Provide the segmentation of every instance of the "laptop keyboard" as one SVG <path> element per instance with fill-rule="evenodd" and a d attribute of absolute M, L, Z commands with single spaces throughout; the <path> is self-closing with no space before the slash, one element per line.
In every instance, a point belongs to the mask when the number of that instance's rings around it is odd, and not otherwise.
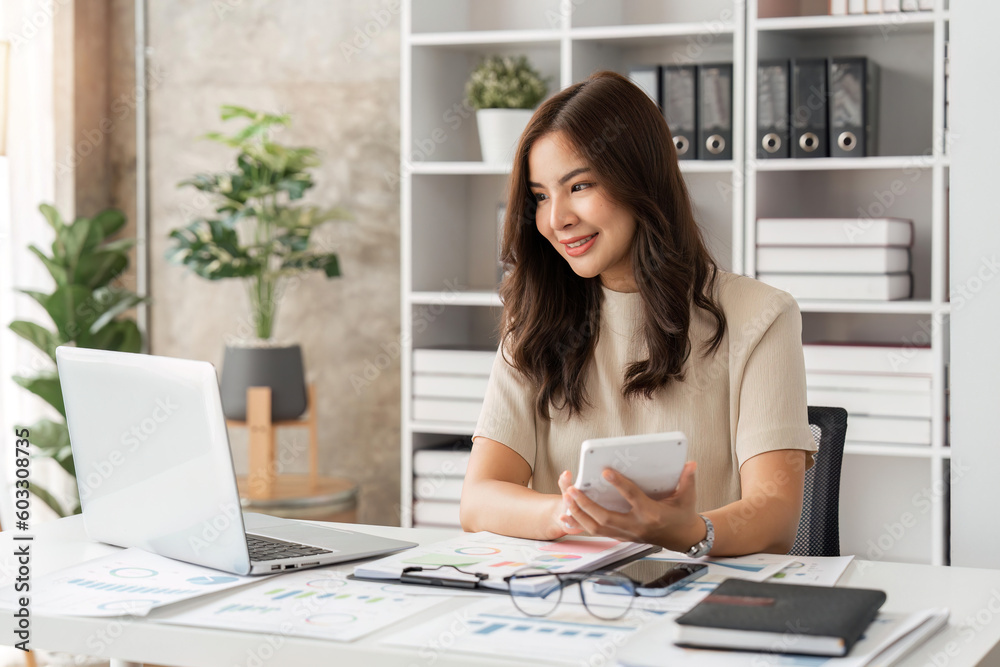
<path fill-rule="evenodd" d="M 309 556 L 328 553 L 333 553 L 329 550 L 298 543 L 289 542 L 261 536 L 260 535 L 246 535 L 250 558 L 253 561 L 265 561 L 303 556 Z"/>

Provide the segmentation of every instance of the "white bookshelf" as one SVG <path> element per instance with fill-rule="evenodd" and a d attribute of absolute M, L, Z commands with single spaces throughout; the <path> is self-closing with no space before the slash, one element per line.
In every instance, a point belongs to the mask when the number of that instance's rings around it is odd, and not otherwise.
<path fill-rule="evenodd" d="M 781 0 L 748 0 L 746 28 L 746 128 L 756 126 L 756 64 L 759 59 L 865 55 L 879 64 L 881 72 L 877 157 L 757 160 L 754 131 L 746 132 L 746 215 L 744 273 L 755 276 L 755 222 L 758 217 L 858 217 L 861 210 L 872 216 L 887 215 L 913 219 L 915 227 L 913 254 L 914 300 L 888 302 L 801 301 L 804 341 L 900 343 L 921 341 L 918 331 L 929 337 L 933 359 L 931 446 L 876 443 L 848 443 L 840 491 L 842 552 L 894 560 L 942 564 L 947 562 L 949 493 L 946 484 L 951 455 L 946 439 L 945 382 L 948 352 L 947 197 L 949 162 L 944 140 L 944 45 L 949 15 L 941 0 L 934 11 L 833 17 L 824 15 L 776 17 Z M 906 513 L 913 515 L 912 525 L 899 532 L 895 527 Z"/>
<path fill-rule="evenodd" d="M 764 215 L 853 215 L 853 209 L 837 212 L 867 190 L 889 186 L 904 173 L 916 184 L 897 203 L 892 215 L 914 218 L 917 234 L 914 252 L 915 300 L 884 303 L 802 301 L 804 338 L 894 342 L 922 319 L 930 319 L 935 365 L 932 447 L 857 442 L 846 448 L 842 532 L 843 552 L 864 554 L 865 540 L 880 538 L 871 517 L 886 515 L 886 523 L 925 489 L 940 489 L 950 457 L 944 429 L 944 369 L 947 345 L 946 193 L 949 162 L 940 137 L 943 126 L 943 45 L 949 16 L 945 8 L 903 17 L 866 16 L 758 18 L 758 1 L 608 0 L 591 4 L 570 0 L 515 0 L 487 4 L 474 0 L 406 0 L 401 17 L 401 172 L 402 362 L 401 525 L 412 525 L 413 452 L 472 433 L 475 424 L 415 421 L 412 416 L 412 349 L 433 345 L 494 346 L 501 308 L 496 289 L 496 204 L 503 199 L 509 167 L 481 162 L 475 116 L 457 114 L 467 77 L 481 55 L 525 54 L 550 81 L 550 94 L 585 78 L 597 68 L 627 73 L 631 65 L 731 61 L 734 67 L 733 161 L 682 161 L 681 166 L 710 250 L 725 269 L 754 276 L 755 219 Z M 883 115 L 905 111 L 882 131 L 878 158 L 756 161 L 754 144 L 755 80 L 757 57 L 864 54 L 882 63 L 889 96 L 900 100 L 881 107 Z M 888 559 L 942 564 L 945 558 L 947 494 L 931 494 L 927 520 L 893 543 Z M 782 202 L 771 195 L 776 192 L 794 192 Z"/>

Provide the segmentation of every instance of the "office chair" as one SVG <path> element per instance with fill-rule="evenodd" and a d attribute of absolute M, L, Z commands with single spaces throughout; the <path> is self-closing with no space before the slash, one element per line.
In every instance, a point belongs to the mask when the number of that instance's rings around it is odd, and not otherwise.
<path fill-rule="evenodd" d="M 847 412 L 844 408 L 808 406 L 808 421 L 818 446 L 813 467 L 806 472 L 803 499 L 803 508 L 795 540 L 789 554 L 803 556 L 840 556 L 839 533 L 839 491 L 843 453 L 847 426 Z"/>

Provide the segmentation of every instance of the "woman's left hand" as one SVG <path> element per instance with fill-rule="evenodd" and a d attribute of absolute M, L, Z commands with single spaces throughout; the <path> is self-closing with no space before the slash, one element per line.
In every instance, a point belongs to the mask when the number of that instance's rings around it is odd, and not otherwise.
<path fill-rule="evenodd" d="M 573 524 L 591 535 L 611 537 L 619 540 L 655 544 L 676 551 L 684 551 L 705 537 L 705 523 L 695 510 L 696 498 L 695 478 L 696 462 L 688 462 L 683 469 L 677 488 L 671 495 L 660 500 L 655 500 L 647 495 L 630 479 L 609 468 L 603 472 L 604 479 L 617 489 L 631 506 L 631 510 L 625 513 L 609 510 L 596 503 L 575 487 L 566 488 L 563 493 Z"/>

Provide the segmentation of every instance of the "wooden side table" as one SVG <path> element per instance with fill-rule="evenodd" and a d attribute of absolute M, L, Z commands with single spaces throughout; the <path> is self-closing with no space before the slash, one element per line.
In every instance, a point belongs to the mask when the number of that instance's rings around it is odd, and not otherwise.
<path fill-rule="evenodd" d="M 307 390 L 307 412 L 305 417 L 294 420 L 271 421 L 271 387 L 250 387 L 247 391 L 247 421 L 226 419 L 227 427 L 246 427 L 249 431 L 249 456 L 248 475 L 237 477 L 243 509 L 288 518 L 325 521 L 355 522 L 357 517 L 357 485 L 347 479 L 320 476 L 318 472 L 318 420 L 315 397 L 315 383 L 309 383 Z M 276 451 L 276 430 L 283 427 L 307 428 L 309 432 L 309 474 L 280 474 L 275 461 Z"/>

